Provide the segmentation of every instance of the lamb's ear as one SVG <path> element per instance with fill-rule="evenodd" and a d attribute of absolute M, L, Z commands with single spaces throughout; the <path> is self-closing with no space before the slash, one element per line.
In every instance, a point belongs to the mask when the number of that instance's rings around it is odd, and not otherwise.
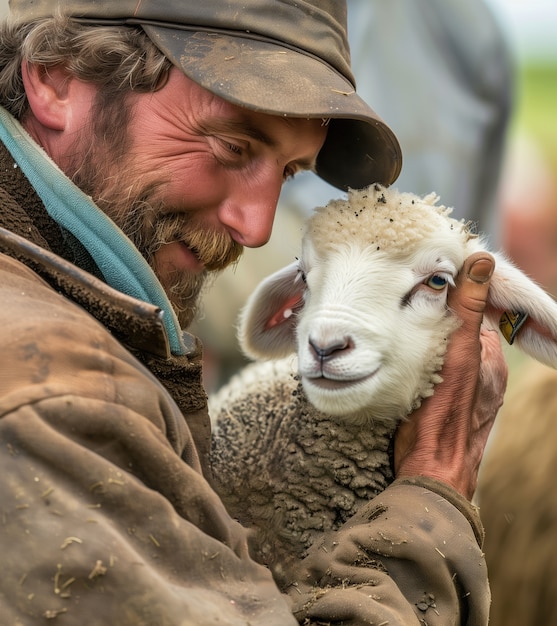
<path fill-rule="evenodd" d="M 557 368 L 557 302 L 532 280 L 499 253 L 494 253 L 496 266 L 491 280 L 488 301 L 488 307 L 485 315 L 489 321 L 501 330 L 504 336 L 523 351 L 544 364 Z M 520 323 L 520 317 L 516 314 L 527 314 L 528 317 L 515 337 L 511 337 L 512 326 Z"/>
<path fill-rule="evenodd" d="M 240 315 L 238 333 L 240 345 L 245 354 L 253 359 L 278 358 L 288 355 L 296 351 L 296 313 L 303 307 L 303 297 L 304 285 L 298 270 L 298 263 L 294 262 L 266 278 L 258 286 L 248 300 Z"/>

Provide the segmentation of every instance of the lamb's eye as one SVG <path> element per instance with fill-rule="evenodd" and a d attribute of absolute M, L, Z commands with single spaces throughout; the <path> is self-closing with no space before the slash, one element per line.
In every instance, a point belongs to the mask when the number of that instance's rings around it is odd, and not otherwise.
<path fill-rule="evenodd" d="M 306 284 L 306 275 L 304 271 L 300 268 L 299 267 L 297 277 L 300 279 Z"/>
<path fill-rule="evenodd" d="M 444 275 L 438 274 L 434 274 L 427 279 L 426 284 L 431 288 L 439 291 L 444 289 L 448 282 L 448 279 Z"/>

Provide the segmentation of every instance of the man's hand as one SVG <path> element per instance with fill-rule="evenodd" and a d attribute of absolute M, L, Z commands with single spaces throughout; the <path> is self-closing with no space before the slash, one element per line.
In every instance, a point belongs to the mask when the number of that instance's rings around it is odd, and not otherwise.
<path fill-rule="evenodd" d="M 476 489 L 478 471 L 489 433 L 502 402 L 507 380 L 507 369 L 497 331 L 481 328 L 494 261 L 489 254 L 482 252 L 469 256 L 457 279 L 457 286 L 449 295 L 449 307 L 462 321 L 461 327 L 452 334 L 441 375 L 444 381 L 437 385 L 433 396 L 424 400 L 421 407 L 413 413 L 408 421 L 401 424 L 395 437 L 395 473 L 397 477 L 426 476 L 440 480 L 450 485 L 470 500 Z"/>

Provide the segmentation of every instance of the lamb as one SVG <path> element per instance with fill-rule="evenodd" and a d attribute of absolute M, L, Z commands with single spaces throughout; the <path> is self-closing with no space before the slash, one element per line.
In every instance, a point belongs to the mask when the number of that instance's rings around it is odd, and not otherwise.
<path fill-rule="evenodd" d="M 364 503 L 381 492 L 392 480 L 392 437 L 397 425 L 434 392 L 450 334 L 459 323 L 447 308 L 447 292 L 467 256 L 488 247 L 485 240 L 473 234 L 465 223 L 453 219 L 434 193 L 423 198 L 375 184 L 315 210 L 305 227 L 300 259 L 264 280 L 253 293 L 240 318 L 239 339 L 245 354 L 256 360 L 209 400 L 214 430 L 211 458 L 216 488 L 230 512 L 244 524 L 253 527 L 259 559 L 271 567 L 279 584 L 288 585 L 288 560 L 301 557 L 322 531 L 339 528 Z M 490 289 L 487 322 L 498 323 L 503 311 L 526 313 L 538 323 L 524 328 L 514 343 L 542 362 L 557 368 L 557 303 L 499 253 L 494 253 L 496 268 Z"/>

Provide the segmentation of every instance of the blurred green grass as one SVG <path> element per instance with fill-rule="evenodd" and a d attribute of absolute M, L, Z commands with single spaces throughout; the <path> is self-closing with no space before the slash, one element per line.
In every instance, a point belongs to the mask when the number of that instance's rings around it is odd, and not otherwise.
<path fill-rule="evenodd" d="M 557 172 L 557 61 L 542 61 L 534 62 L 530 61 L 523 64 L 518 68 L 517 85 L 517 102 L 511 129 L 511 133 L 525 132 L 537 141 L 553 170 Z"/>

